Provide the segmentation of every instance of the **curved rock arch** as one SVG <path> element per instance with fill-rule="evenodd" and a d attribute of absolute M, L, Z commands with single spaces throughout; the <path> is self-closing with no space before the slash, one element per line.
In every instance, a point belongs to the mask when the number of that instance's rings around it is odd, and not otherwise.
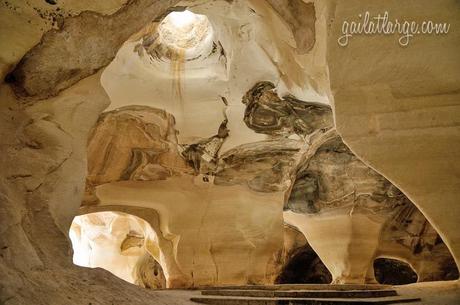
<path fill-rule="evenodd" d="M 394 285 L 401 285 L 413 283 L 417 282 L 419 278 L 418 274 L 415 268 L 406 260 L 393 257 L 379 256 L 374 260 L 373 264 L 373 268 L 376 280 L 379 284 Z M 386 274 L 384 273 L 389 270 L 391 274 Z M 380 267 L 376 269 L 376 265 Z"/>
<path fill-rule="evenodd" d="M 433 189 L 430 178 L 423 181 L 423 185 L 427 187 L 428 193 L 422 190 L 422 192 L 418 193 L 419 189 L 418 186 L 408 189 L 412 184 L 411 177 L 400 172 L 400 170 L 397 166 L 393 167 L 387 167 L 385 162 L 380 163 L 378 156 L 376 157 L 375 153 L 366 153 L 366 143 L 364 145 L 358 141 L 353 140 L 353 132 L 347 134 L 346 130 L 350 127 L 341 120 L 339 115 L 334 111 L 336 118 L 338 118 L 338 128 L 341 134 L 343 134 L 346 142 L 350 144 L 354 151 L 358 152 L 359 155 L 363 156 L 363 159 L 368 160 L 371 165 L 376 163 L 375 167 L 380 169 L 379 172 L 384 172 L 385 176 L 392 177 L 392 173 L 398 173 L 394 179 L 396 182 L 400 181 L 400 183 L 395 185 L 401 185 L 401 188 L 411 194 L 417 194 L 415 202 L 420 202 L 419 204 L 423 207 L 422 211 L 430 218 L 431 217 L 446 241 L 457 261 L 460 253 L 459 247 L 458 236 L 454 228 L 458 218 L 458 206 L 456 199 L 458 196 L 458 192 L 456 186 L 457 177 L 450 172 L 450 165 L 444 162 L 442 168 L 446 170 L 445 172 L 435 167 L 431 167 L 423 173 L 425 173 L 424 177 L 430 177 L 429 173 L 433 172 L 435 177 L 441 178 L 446 177 L 446 172 L 447 172 L 450 179 L 440 179 L 443 181 L 447 181 L 447 186 L 443 186 L 443 190 L 437 190 Z M 47 202 L 47 197 L 36 190 L 45 187 L 49 188 L 53 187 L 53 182 L 50 182 L 49 179 L 42 179 L 48 174 L 52 175 L 49 171 L 53 172 L 60 169 L 62 163 L 48 167 L 44 165 L 37 166 L 41 171 L 37 176 L 42 176 L 38 179 L 43 181 L 32 181 L 35 183 L 30 183 L 29 181 L 34 179 L 28 179 L 29 178 L 27 170 L 25 174 L 21 172 L 18 176 L 16 174 L 9 176 L 10 180 L 4 184 L 2 183 L 2 188 L 6 189 L 4 193 L 9 195 L 4 198 L 6 202 L 7 212 L 8 215 L 14 215 L 6 222 L 6 226 L 9 231 L 11 226 L 15 230 L 19 230 L 21 233 L 16 234 L 16 236 L 22 236 L 21 238 L 25 236 L 24 230 L 30 234 L 31 227 L 36 228 L 34 222 L 39 221 L 44 221 L 41 223 L 49 225 L 49 231 L 43 233 L 55 236 L 56 235 L 54 231 L 58 231 L 54 221 L 55 215 L 47 215 L 48 211 L 34 212 L 33 209 L 39 209 L 48 210 Z M 20 129 L 25 126 L 27 126 L 26 120 L 31 118 L 29 118 L 21 112 L 24 109 L 19 109 L 15 104 L 8 101 L 8 107 L 12 107 L 8 110 L 5 110 L 5 121 L 8 121 L 7 126 L 8 127 L 7 131 L 15 132 L 15 130 Z M 330 96 L 334 97 L 336 106 L 340 104 L 344 105 L 348 105 L 352 102 L 355 102 L 355 98 L 351 96 L 347 96 L 347 92 L 341 91 L 341 86 L 337 84 L 337 79 L 340 76 L 336 69 L 337 65 L 330 64 L 331 77 L 335 78 L 332 84 L 332 89 L 335 93 Z M 434 151 L 433 155 L 423 156 L 422 160 L 430 160 L 429 156 L 437 156 L 446 157 L 446 160 L 451 160 L 452 155 L 448 153 L 451 148 L 451 143 L 447 140 L 442 142 L 440 148 Z M 21 216 L 14 212 L 15 208 L 11 198 L 17 199 L 29 212 L 26 218 L 24 228 L 20 228 Z M 56 153 L 61 148 L 53 147 L 54 151 L 48 151 L 45 153 L 39 154 L 41 153 L 23 154 L 27 157 L 33 159 L 38 157 L 49 158 L 50 156 L 54 157 L 53 153 L 58 154 Z M 37 149 L 42 143 L 36 143 L 32 141 L 27 141 L 27 134 L 24 141 L 20 141 L 20 146 L 28 147 L 28 149 Z M 434 202 L 441 202 L 443 198 L 443 194 L 448 194 L 448 200 L 444 203 L 443 208 L 438 210 L 430 200 Z M 451 3 L 446 1 L 441 13 L 447 16 Z M 455 96 L 455 90 L 450 91 L 445 89 L 444 93 L 447 92 L 446 103 L 451 102 L 451 93 Z M 414 154 L 409 154 L 407 150 L 399 149 L 398 152 L 399 156 L 414 156 Z M 40 264 L 39 259 L 35 260 L 35 256 L 29 260 L 33 261 L 34 268 L 39 268 L 44 264 Z M 52 95 L 55 93 L 42 91 L 39 87 L 37 96 L 41 95 L 46 96 Z M 418 139 L 417 143 L 424 143 L 424 141 L 431 143 L 436 142 L 436 137 L 431 136 L 428 138 L 435 141 L 426 141 L 426 139 Z M 139 292 L 134 291 L 133 289 L 132 294 L 133 297 L 129 299 L 131 303 L 137 302 L 133 296 L 139 296 Z M 30 198 L 24 199 L 21 192 L 25 192 L 25 190 L 32 193 Z M 77 71 L 70 71 L 67 76 L 73 79 L 77 73 Z M 11 140 L 6 134 L 3 140 L 6 141 L 11 141 L 7 144 L 16 143 L 15 140 Z M 8 115 L 13 115 L 17 121 L 10 123 Z M 334 60 L 333 51 L 330 51 L 330 62 L 338 62 Z M 22 156 L 16 157 L 8 160 L 8 161 L 21 160 Z M 34 292 L 27 292 L 30 299 L 36 299 L 30 295 L 34 295 Z M 449 117 L 445 113 L 437 111 L 437 113 L 444 117 Z M 37 249 L 41 249 L 40 245 L 36 244 L 30 247 Z M 427 1 L 426 6 L 430 8 L 435 7 Z M 430 149 L 430 145 L 424 146 L 428 152 L 432 152 Z M 11 179 L 15 181 L 14 184 L 20 184 L 20 186 L 12 186 Z M 37 251 L 27 249 L 23 251 L 33 253 Z M 42 119 L 35 116 L 32 120 L 40 121 Z M 74 192 L 78 194 L 81 193 L 77 186 Z M 114 281 L 113 287 L 122 287 Z M 448 65 L 442 65 L 441 69 L 448 68 Z M 385 94 L 389 92 L 385 89 L 380 92 Z M 376 141 L 378 142 L 372 142 L 375 146 L 382 142 Z M 133 1 L 132 3 L 136 4 L 141 3 L 141 1 Z M 7 81 L 14 81 L 14 78 L 9 77 Z M 453 137 L 455 137 L 455 131 L 449 134 Z M 40 202 L 33 207 L 33 201 Z M 56 240 L 63 241 L 62 235 L 61 238 L 57 237 Z M 2 86 L 1 91 L 9 90 Z M 18 283 L 21 280 L 15 280 L 10 282 Z M 44 300 L 37 300 L 37 304 L 39 302 L 44 303 Z M 330 37 L 331 41 L 330 45 L 333 45 L 334 41 Z M 33 161 L 29 161 L 30 164 L 37 165 Z M 449 84 L 446 84 L 447 89 L 451 89 Z M 453 209 L 450 214 L 445 211 L 450 211 L 449 208 Z M 50 253 L 55 250 L 45 249 Z M 362 101 L 370 101 L 366 98 L 363 98 Z M 423 196 L 428 195 L 426 199 L 418 196 Z M 59 201 L 59 198 L 53 198 L 54 201 Z M 453 107 L 453 111 L 457 111 L 458 108 Z M 64 296 L 54 296 L 58 299 Z M 446 224 L 444 224 L 444 217 L 446 217 Z M 455 41 L 455 35 L 454 38 L 448 41 Z M 97 18 L 103 19 L 104 17 L 98 16 Z M 79 183 L 74 183 L 71 185 L 75 186 Z M 61 241 L 60 245 L 64 245 L 65 243 Z M 339 110 L 343 114 L 343 108 Z M 412 168 L 416 168 L 412 162 Z M 70 270 L 68 274 L 74 274 Z M 371 127 L 370 133 L 374 132 Z M 81 134 L 76 137 L 83 137 Z M 142 300 L 138 300 L 139 303 L 142 303 Z M 333 24 L 337 25 L 337 21 L 335 24 L 332 19 Z M 368 95 L 358 95 L 361 97 Z M 330 6 L 334 9 L 335 9 L 335 6 Z M 386 49 L 385 47 L 381 47 L 381 49 Z M 145 8 L 145 6 L 141 6 L 141 8 Z M 56 127 L 48 127 L 52 129 Z M 413 150 L 410 152 L 418 152 Z M 12 295 L 10 291 L 8 295 Z M 145 295 L 142 291 L 141 295 Z M 68 80 L 68 77 L 63 78 Z M 391 97 L 387 100 L 392 100 Z M 457 11 L 451 10 L 455 13 Z M 69 81 L 71 83 L 75 80 Z M 336 27 L 333 28 L 337 31 Z M 149 6 L 151 9 L 153 6 Z M 366 66 L 372 66 L 371 64 Z M 95 68 L 94 72 L 98 68 Z M 370 100 L 374 100 L 371 97 Z M 453 123 L 453 120 L 449 121 Z M 33 123 L 31 127 L 34 127 Z M 364 127 L 366 124 L 362 124 Z M 19 132 L 23 134 L 23 131 Z M 36 239 L 40 241 L 40 238 Z M 54 253 L 60 253 L 59 251 Z M 74 273 L 78 275 L 78 272 Z M 123 297 L 118 295 L 117 297 Z M 19 299 L 22 296 L 18 296 Z"/>
<path fill-rule="evenodd" d="M 458 160 L 459 142 L 451 140 L 458 137 L 458 123 L 451 115 L 458 117 L 459 112 L 458 99 L 458 85 L 460 77 L 457 66 L 451 64 L 459 50 L 458 33 L 442 37 L 444 48 L 439 50 L 437 36 L 426 37 L 416 42 L 417 46 L 401 50 L 400 46 L 392 40 L 381 39 L 377 36 L 359 37 L 344 49 L 337 44 L 337 38 L 341 36 L 341 23 L 345 20 L 351 20 L 361 12 L 357 1 L 345 5 L 339 1 L 331 1 L 331 14 L 341 14 L 341 19 L 333 19 L 327 41 L 327 57 L 330 79 L 330 98 L 334 113 L 337 130 L 345 142 L 362 161 L 383 175 L 406 194 L 433 225 L 442 237 L 452 254 L 458 266 L 460 265 L 460 236 L 456 226 L 460 217 L 458 168 L 453 160 Z M 446 1 L 439 5 L 426 1 L 422 6 L 433 14 L 446 19 L 459 14 L 459 8 L 451 1 Z M 420 16 L 420 11 L 413 11 L 411 5 L 401 5 L 399 12 L 408 18 Z M 376 11 L 386 10 L 384 5 L 375 3 L 371 7 Z M 432 79 L 432 75 L 449 75 L 449 77 Z M 364 73 L 358 72 L 357 66 L 367 68 Z M 418 67 L 424 66 L 427 70 L 423 73 L 419 73 Z M 353 60 L 342 61 L 353 53 Z M 393 67 L 398 67 L 398 75 L 393 74 Z M 385 60 L 381 60 L 382 51 L 386 53 Z M 458 19 L 450 26 L 458 26 Z M 424 50 L 423 55 L 419 56 L 420 49 Z M 371 79 L 370 74 L 378 80 Z M 430 117 L 436 119 L 424 119 Z M 441 130 L 441 126 L 447 127 Z"/>
<path fill-rule="evenodd" d="M 424 274 L 418 278 L 425 281 L 458 279 L 458 272 L 449 250 L 445 247 L 436 231 L 421 213 L 407 197 L 382 176 L 358 159 L 342 141 L 335 131 L 331 130 L 321 137 L 314 139 L 311 149 L 306 152 L 298 166 L 296 179 L 287 191 L 284 217 L 287 222 L 298 227 L 305 235 L 331 272 L 336 282 L 374 283 L 372 262 L 377 258 L 383 256 L 401 259 L 417 266 L 416 270 L 421 272 L 427 262 L 437 262 L 428 268 L 431 276 Z M 443 264 L 448 265 L 453 274 L 443 273 Z M 354 191 L 349 194 L 344 190 L 350 189 L 347 183 L 354 184 Z M 344 196 L 328 196 L 335 190 Z M 341 247 L 345 247 L 337 260 L 335 256 Z M 330 244 L 323 240 L 336 240 L 339 244 Z M 329 156 L 335 155 L 336 161 L 328 161 Z M 355 199 L 347 200 L 354 193 Z M 350 155 L 346 159 L 341 154 Z M 334 235 L 345 234 L 339 238 Z M 315 154 L 324 154 L 321 158 Z M 342 224 L 340 217 L 344 217 Z M 353 259 L 360 260 L 353 263 Z M 344 261 L 345 256 L 350 258 Z"/>
<path fill-rule="evenodd" d="M 176 249 L 177 245 L 176 237 L 172 234 L 168 232 L 168 238 L 165 238 L 165 233 L 161 228 L 161 221 L 158 212 L 153 209 L 136 206 L 118 205 L 103 205 L 99 206 L 90 206 L 82 207 L 79 212 L 79 215 L 84 215 L 99 212 L 119 212 L 138 217 L 148 223 L 158 239 L 158 247 L 160 252 L 160 256 L 158 256 L 154 245 L 148 245 L 152 242 L 147 239 L 145 243 L 145 249 L 159 262 L 162 267 L 166 277 L 167 283 L 167 287 L 187 287 L 191 286 L 191 281 L 181 270 L 175 259 L 177 251 Z"/>

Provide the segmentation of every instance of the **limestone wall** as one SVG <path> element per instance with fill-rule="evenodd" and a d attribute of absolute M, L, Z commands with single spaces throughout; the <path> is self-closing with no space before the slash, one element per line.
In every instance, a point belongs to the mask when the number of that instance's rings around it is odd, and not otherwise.
<path fill-rule="evenodd" d="M 446 35 L 417 36 L 412 39 L 407 47 L 400 47 L 397 36 L 356 36 L 351 39 L 348 46 L 342 48 L 337 41 L 341 34 L 343 20 L 356 20 L 358 14 L 363 13 L 362 1 L 330 1 L 330 26 L 327 55 L 331 90 L 331 97 L 337 130 L 347 144 L 362 160 L 381 173 L 402 190 L 417 206 L 439 232 L 459 264 L 460 260 L 460 234 L 457 228 L 460 217 L 460 169 L 458 161 L 460 157 L 460 62 L 457 57 L 460 52 L 460 35 L 458 29 L 460 25 L 460 7 L 457 1 L 369 1 L 365 8 L 375 14 L 389 10 L 393 18 L 421 21 L 428 19 L 451 24 L 451 31 Z"/>

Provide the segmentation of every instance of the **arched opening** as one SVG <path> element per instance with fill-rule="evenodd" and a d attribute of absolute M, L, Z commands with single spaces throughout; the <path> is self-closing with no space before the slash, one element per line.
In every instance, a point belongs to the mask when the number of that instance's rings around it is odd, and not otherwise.
<path fill-rule="evenodd" d="M 282 221 L 297 225 L 317 253 L 304 247 L 290 253 L 278 282 L 328 282 L 331 276 L 335 283 L 360 283 L 377 256 L 404 257 L 418 273 L 418 280 L 458 278 L 458 273 L 444 244 L 425 218 L 417 216 L 410 201 L 391 183 L 355 156 L 336 133 L 328 98 L 329 76 L 345 82 L 333 88 L 338 108 L 342 87 L 356 89 L 356 75 L 370 76 L 352 66 L 361 66 L 354 55 L 344 65 L 344 75 L 327 68 L 334 47 L 326 41 L 342 13 L 354 11 L 319 1 L 201 1 L 189 7 L 190 11 L 172 12 L 162 20 L 169 1 L 159 0 L 155 7 L 148 1 L 119 1 L 127 4 L 113 15 L 85 12 L 65 20 L 63 27 L 47 33 L 5 80 L 14 85 L 18 99 L 8 85 L 2 84 L 2 108 L 6 114 L 2 123 L 2 149 L 6 147 L 2 188 L 2 233 L 0 249 L 7 291 L 1 291 L 0 302 L 47 304 L 48 292 L 53 304 L 65 304 L 79 296 L 86 305 L 113 293 L 115 301 L 124 305 L 133 294 L 133 304 L 150 302 L 141 289 L 124 291 L 122 281 L 97 279 L 104 272 L 89 273 L 66 263 L 66 242 L 58 227 L 65 231 L 84 194 L 82 211 L 105 207 L 107 215 L 79 216 L 71 230 L 78 265 L 105 268 L 123 279 L 147 287 L 195 287 L 221 285 L 271 284 L 283 260 Z M 370 132 L 363 132 L 357 121 L 347 125 L 366 135 L 396 134 L 411 143 L 415 136 L 412 132 L 435 107 L 425 112 L 424 100 L 412 122 L 400 118 L 411 111 L 412 86 L 402 82 L 404 89 L 383 92 L 405 104 L 391 120 L 384 119 L 398 104 L 376 108 L 363 116 Z M 130 218 L 129 207 L 155 211 L 155 236 L 146 247 L 145 224 Z M 449 179 L 434 179 L 433 189 L 420 187 L 411 192 L 427 202 L 455 194 L 450 187 L 434 191 Z M 435 143 L 440 132 L 448 147 L 452 139 L 443 134 L 451 122 L 425 127 Z M 434 146 L 421 135 L 428 161 L 435 170 L 442 159 L 431 153 Z M 98 114 L 110 104 L 89 135 L 87 184 L 83 186 L 88 131 Z M 379 83 L 373 83 L 361 93 L 371 99 L 380 93 L 379 88 L 399 82 Z M 393 172 L 399 172 L 414 153 L 393 160 Z M 449 85 L 429 93 L 429 98 L 457 92 Z M 398 264 L 387 262 L 376 268 L 392 273 Z M 388 157 L 392 151 L 378 147 L 376 155 Z M 447 224 L 454 223 L 456 210 L 451 209 Z M 394 131 L 392 124 L 398 120 L 407 124 Z M 117 205 L 127 215 L 122 216 L 110 209 Z M 444 234 L 456 232 L 438 222 Z M 85 283 L 94 273 L 96 288 Z M 392 60 L 397 57 L 376 53 L 377 57 Z M 454 233 L 449 246 L 457 250 Z M 351 118 L 359 109 L 351 105 Z M 398 65 L 383 61 L 391 70 Z M 413 175 L 400 180 L 410 184 Z M 114 60 L 113 55 L 125 41 Z M 144 29 L 127 39 L 147 23 Z M 162 264 L 166 256 L 171 264 Z M 8 101 L 3 105 L 4 91 Z M 393 73 L 384 73 L 383 80 Z"/>
<path fill-rule="evenodd" d="M 447 264 L 455 274 L 456 266 L 451 254 L 433 227 L 406 195 L 380 174 L 368 166 L 356 156 L 336 133 L 333 131 L 319 136 L 298 167 L 296 179 L 291 189 L 284 208 L 285 221 L 297 227 L 309 238 L 309 242 L 332 274 L 333 282 L 339 284 L 352 283 L 361 284 L 374 282 L 373 275 L 366 275 L 376 256 L 404 257 L 406 261 L 411 262 L 419 274 L 418 281 L 443 280 L 449 278 L 444 269 Z M 391 262 L 378 264 L 379 268 L 387 267 L 390 279 Z M 403 281 L 411 282 L 409 270 L 404 275 Z M 379 280 L 386 281 L 383 275 Z"/>
<path fill-rule="evenodd" d="M 275 283 L 280 284 L 327 284 L 331 283 L 332 279 L 331 273 L 329 271 L 315 252 L 308 244 L 302 247 L 297 249 L 289 256 L 288 260 L 284 265 L 280 273 L 276 279 Z"/>
<path fill-rule="evenodd" d="M 93 268 L 102 268 L 112 273 L 118 277 L 128 282 L 152 289 L 166 288 L 166 279 L 160 261 L 158 238 L 148 223 L 144 220 L 132 215 L 118 212 L 96 212 L 75 217 L 69 232 L 73 250 L 73 263 L 79 266 Z"/>
<path fill-rule="evenodd" d="M 274 194 L 286 186 L 283 181 L 299 144 L 289 140 L 284 143 L 257 143 L 266 139 L 245 126 L 242 116 L 246 107 L 241 100 L 246 91 L 263 76 L 280 83 L 280 70 L 270 56 L 278 56 L 275 50 L 261 48 L 255 37 L 262 39 L 264 44 L 271 45 L 263 33 L 277 35 L 282 31 L 289 32 L 284 24 L 274 34 L 263 19 L 256 17 L 255 11 L 245 6 L 237 7 L 239 18 L 226 14 L 224 10 L 230 10 L 231 3 L 224 3 L 222 11 L 209 8 L 210 3 L 194 6 L 188 10 L 171 12 L 162 20 L 156 20 L 123 44 L 115 58 L 102 73 L 101 83 L 110 98 L 111 104 L 99 118 L 90 135 L 88 143 L 88 171 L 83 207 L 113 204 L 126 205 L 139 205 L 159 211 L 161 222 L 161 234 L 174 245 L 173 259 L 181 262 L 182 273 L 177 281 L 173 280 L 168 287 L 183 287 L 218 284 L 273 283 L 272 269 L 279 268 L 270 264 L 279 244 L 279 226 L 282 222 L 279 206 L 281 193 Z M 226 232 L 212 220 L 223 215 L 229 227 Z M 266 215 L 265 220 L 250 220 L 257 210 Z M 218 197 L 230 198 L 228 191 L 234 196 L 233 202 L 226 202 Z M 218 160 L 219 151 L 226 151 L 228 155 Z M 228 266 L 230 258 L 236 261 L 234 268 Z M 239 212 L 244 208 L 252 211 L 246 215 Z M 185 218 L 180 210 L 192 211 Z M 119 191 L 124 196 L 110 195 L 106 194 Z M 277 43 L 285 45 L 286 41 L 278 37 Z M 141 192 L 151 192 L 140 200 Z M 278 175 L 280 165 L 284 167 L 282 175 Z M 215 203 L 211 204 L 205 201 L 214 197 Z M 227 123 L 232 126 L 230 139 Z M 305 91 L 314 91 L 305 84 Z"/>
<path fill-rule="evenodd" d="M 413 283 L 416 283 L 418 279 L 417 273 L 415 271 L 409 264 L 403 261 L 391 258 L 382 258 L 384 257 L 375 259 L 373 265 L 374 269 L 375 277 L 378 283 L 382 284 L 391 285 L 401 285 Z"/>
<path fill-rule="evenodd" d="M 93 132 L 89 144 L 89 170 L 84 205 L 98 205 L 97 187 L 122 181 L 137 182 L 145 181 L 159 183 L 185 173 L 188 178 L 203 175 L 198 180 L 204 184 L 224 185 L 247 184 L 251 191 L 280 191 L 287 167 L 296 163 L 294 153 L 304 142 L 291 143 L 299 139 L 315 142 L 312 136 L 333 128 L 330 107 L 316 103 L 308 103 L 289 95 L 282 97 L 276 95 L 285 80 L 279 76 L 281 68 L 257 63 L 259 75 L 232 80 L 230 85 L 216 88 L 215 84 L 226 83 L 231 61 L 245 59 L 244 63 L 249 65 L 248 57 L 232 57 L 234 40 L 249 47 L 255 31 L 262 28 L 261 23 L 250 32 L 239 26 L 238 38 L 225 36 L 226 32 L 216 24 L 216 16 L 196 14 L 188 10 L 181 12 L 174 12 L 146 27 L 145 31 L 126 42 L 115 59 L 102 74 L 102 83 L 113 101 L 112 110 L 103 114 Z M 297 177 L 291 197 L 288 202 L 285 214 L 289 217 L 291 213 L 326 214 L 337 207 L 341 219 L 325 217 L 315 224 L 316 228 L 345 228 L 339 233 L 368 234 L 363 239 L 346 236 L 337 242 L 342 250 L 350 248 L 349 243 L 357 243 L 371 252 L 379 247 L 377 236 L 388 206 L 395 207 L 406 204 L 404 196 L 387 181 L 359 162 L 342 142 L 340 137 L 311 155 L 312 167 Z M 204 69 L 210 58 L 225 66 L 225 72 L 206 88 L 196 86 L 194 95 L 187 96 L 184 103 L 175 108 L 167 97 L 173 90 L 156 80 L 174 80 L 177 75 L 173 73 L 162 73 L 161 67 L 169 66 L 169 62 L 193 63 Z M 224 157 L 230 170 L 213 180 L 214 174 L 218 171 L 219 151 L 228 141 L 227 121 L 234 123 L 233 132 L 250 129 L 250 136 L 238 138 L 247 146 L 236 148 Z M 331 194 L 338 190 L 352 188 L 346 179 L 349 173 L 356 174 L 351 180 L 360 181 L 361 185 L 378 185 L 373 189 L 364 189 L 362 197 L 350 199 L 347 194 Z M 299 251 L 288 263 L 285 276 L 294 268 L 312 259 L 306 251 Z M 364 266 L 370 262 L 360 259 L 359 255 L 336 251 L 335 255 L 343 260 L 353 260 Z M 214 241 L 208 250 L 213 261 L 228 248 Z M 257 234 L 244 232 L 245 250 L 260 241 Z M 186 80 L 215 80 L 215 74 L 186 74 Z M 272 138 L 278 146 L 272 145 L 259 146 L 255 140 L 263 139 L 261 134 Z M 267 154 L 274 152 L 281 159 L 269 164 Z M 201 109 L 210 110 L 202 117 L 211 117 L 207 124 L 201 124 Z M 316 240 L 311 243 L 317 249 L 322 249 L 324 242 Z M 260 80 L 262 75 L 277 82 L 263 81 L 252 84 L 255 79 Z M 140 91 L 142 95 L 138 105 L 130 105 Z M 294 281 L 311 281 L 297 274 L 293 274 Z M 311 267 L 308 275 L 317 280 L 315 267 Z M 239 77 L 251 69 L 243 65 Z M 227 120 L 235 108 L 239 108 L 232 120 Z M 245 168 L 236 162 L 232 164 L 233 160 L 242 160 Z M 248 9 L 248 20 L 255 17 Z M 197 106 L 204 99 L 210 104 Z M 196 107 L 190 112 L 184 105 Z M 220 281 L 217 275 L 209 281 Z M 248 91 L 242 91 L 250 85 L 254 87 Z M 253 54 L 262 55 L 258 48 Z M 279 57 L 288 57 L 280 51 Z M 189 185 L 197 186 L 194 179 Z M 363 219 L 370 220 L 361 226 Z M 330 249 L 331 245 L 326 245 L 323 249 Z M 213 133 L 203 133 L 212 129 Z M 323 190 L 332 190 L 329 194 Z"/>

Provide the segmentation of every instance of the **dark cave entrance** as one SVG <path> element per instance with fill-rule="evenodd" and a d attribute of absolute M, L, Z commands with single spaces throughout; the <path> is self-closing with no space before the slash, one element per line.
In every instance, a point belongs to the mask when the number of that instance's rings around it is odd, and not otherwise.
<path fill-rule="evenodd" d="M 374 272 L 376 280 L 379 284 L 398 285 L 402 285 L 406 284 L 415 283 L 418 281 L 418 276 L 414 269 L 407 263 L 400 260 L 387 258 L 378 258 L 374 260 Z"/>
<path fill-rule="evenodd" d="M 308 245 L 295 250 L 291 255 L 289 259 L 282 269 L 275 282 L 277 284 L 329 284 L 332 280 L 332 276 L 331 274 L 314 250 Z"/>

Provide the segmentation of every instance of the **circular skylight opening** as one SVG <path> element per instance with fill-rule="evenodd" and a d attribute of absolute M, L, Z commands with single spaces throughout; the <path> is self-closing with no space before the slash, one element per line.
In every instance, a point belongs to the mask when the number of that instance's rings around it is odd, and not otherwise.
<path fill-rule="evenodd" d="M 211 24 L 205 15 L 195 14 L 187 10 L 180 12 L 172 12 L 166 16 L 164 20 L 160 24 L 158 28 L 159 39 L 162 45 L 166 47 L 175 53 L 183 56 L 187 59 L 196 57 L 209 51 L 208 49 L 212 49 L 213 31 Z"/>

